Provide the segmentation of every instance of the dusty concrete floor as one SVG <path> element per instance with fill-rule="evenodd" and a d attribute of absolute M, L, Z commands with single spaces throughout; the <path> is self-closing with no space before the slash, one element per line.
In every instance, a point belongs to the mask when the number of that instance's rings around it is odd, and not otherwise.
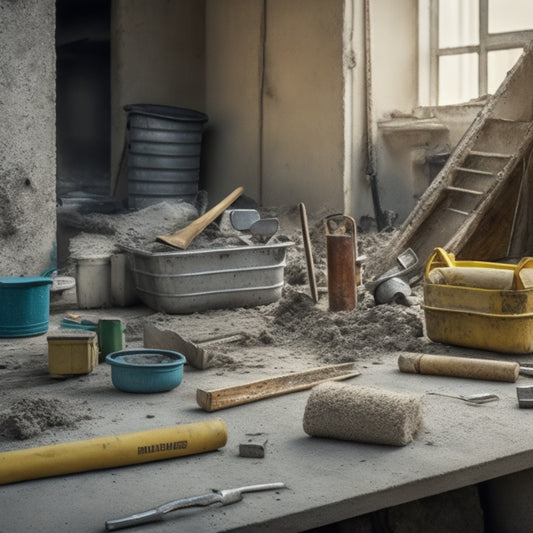
<path fill-rule="evenodd" d="M 160 524 L 139 526 L 139 531 L 184 531 L 302 531 L 324 527 L 340 531 L 483 531 L 483 509 L 477 490 L 479 483 L 533 467 L 533 455 L 527 413 L 517 407 L 515 384 L 402 374 L 397 370 L 397 355 L 404 351 L 479 356 L 480 352 L 432 343 L 425 335 L 419 289 L 409 307 L 397 304 L 377 306 L 363 286 L 359 288 L 356 310 L 331 314 L 325 292 L 316 305 L 309 299 L 301 237 L 291 229 L 286 236 L 296 243 L 288 254 L 283 295 L 280 300 L 262 307 L 213 310 L 189 315 L 165 315 L 140 306 L 99 310 L 80 310 L 72 292 L 52 303 L 49 334 L 57 330 L 65 313 L 73 311 L 88 317 L 116 316 L 126 325 L 126 348 L 143 347 L 143 324 L 147 320 L 197 342 L 209 336 L 245 331 L 245 341 L 216 346 L 216 365 L 204 371 L 186 365 L 182 385 L 167 393 L 135 394 L 120 392 L 112 385 L 109 364 L 100 364 L 89 374 L 58 380 L 48 376 L 47 335 L 17 339 L 0 339 L 1 414 L 0 452 L 97 438 L 221 418 L 228 428 L 228 441 L 220 450 L 171 460 L 24 481 L 0 486 L 3 509 L 0 531 L 102 531 L 106 520 L 141 511 L 174 499 L 202 493 L 209 489 L 278 481 L 285 482 L 288 488 L 271 493 L 250 494 L 239 504 L 170 515 Z M 196 388 L 214 389 L 349 360 L 362 375 L 348 382 L 423 396 L 423 426 L 411 444 L 397 447 L 312 438 L 303 432 L 302 421 L 309 390 L 210 413 L 203 412 L 196 403 Z M 499 395 L 500 401 L 476 407 L 456 399 L 426 395 L 429 391 L 456 394 L 490 392 Z M 319 286 L 324 287 L 325 254 L 320 225 L 313 226 L 315 261 Z M 239 457 L 239 444 L 253 436 L 267 441 L 264 459 Z M 373 252 L 383 246 L 382 237 L 361 236 L 360 253 L 369 253 L 368 272 L 372 273 Z M 482 353 L 483 358 L 502 358 L 501 354 Z M 41 511 L 28 514 L 28 502 Z M 528 384 L 529 378 L 520 377 L 519 384 Z"/>
<path fill-rule="evenodd" d="M 483 512 L 476 488 L 478 483 L 533 466 L 532 433 L 523 426 L 528 413 L 517 408 L 514 384 L 399 374 L 396 363 L 397 351 L 355 362 L 361 374 L 350 383 L 375 386 L 388 390 L 423 394 L 432 391 L 460 394 L 492 391 L 500 396 L 500 402 L 475 407 L 454 399 L 424 395 L 423 428 L 412 443 L 404 448 L 312 438 L 301 429 L 308 390 L 212 413 L 202 412 L 195 401 L 196 388 L 218 388 L 317 366 L 324 362 L 318 352 L 292 350 L 295 344 L 254 343 L 224 347 L 224 365 L 201 371 L 186 366 L 182 385 L 168 393 L 134 394 L 117 391 L 111 382 L 109 365 L 100 364 L 89 374 L 59 381 L 48 376 L 46 335 L 21 339 L 0 340 L 1 399 L 4 412 L 17 400 L 35 400 L 17 423 L 23 429 L 34 428 L 25 440 L 4 434 L 0 441 L 1 452 L 96 438 L 213 419 L 222 419 L 228 428 L 228 443 L 217 451 L 169 460 L 20 482 L 0 487 L 3 509 L 1 531 L 102 531 L 106 520 L 142 511 L 173 499 L 202 493 L 209 489 L 278 481 L 286 482 L 288 488 L 271 493 L 251 494 L 232 506 L 171 514 L 160 524 L 138 526 L 137 531 L 174 531 L 178 523 L 181 531 L 301 531 L 328 526 L 328 531 L 426 531 L 429 523 L 434 531 L 483 531 Z M 277 304 L 257 310 L 229 310 L 170 318 L 182 333 L 206 332 L 243 324 L 251 334 L 266 327 Z M 162 317 L 142 305 L 131 308 L 105 310 L 106 315 L 119 316 L 126 325 L 127 348 L 142 346 L 140 323 Z M 241 458 L 237 449 L 253 435 L 267 442 L 265 458 Z M 68 305 L 52 309 L 50 331 L 54 331 L 67 310 L 77 310 Z M 28 500 L 40 513 L 27 513 Z M 472 355 L 472 351 L 456 349 L 457 354 Z M 448 518 L 435 521 L 447 509 Z"/>

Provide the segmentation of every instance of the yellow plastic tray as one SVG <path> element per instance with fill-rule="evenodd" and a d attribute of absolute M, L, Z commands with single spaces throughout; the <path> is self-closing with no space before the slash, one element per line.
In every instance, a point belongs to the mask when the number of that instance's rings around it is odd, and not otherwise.
<path fill-rule="evenodd" d="M 432 341 L 492 351 L 512 353 L 533 353 L 533 288 L 524 289 L 520 273 L 525 268 L 532 268 L 533 258 L 524 258 L 517 264 L 507 264 L 473 261 L 456 261 L 453 254 L 449 254 L 441 248 L 436 248 L 426 266 L 424 285 L 424 309 L 427 335 Z M 443 267 L 468 267 L 513 270 L 513 289 L 507 290 L 434 284 L 428 282 L 428 277 L 432 269 Z"/>

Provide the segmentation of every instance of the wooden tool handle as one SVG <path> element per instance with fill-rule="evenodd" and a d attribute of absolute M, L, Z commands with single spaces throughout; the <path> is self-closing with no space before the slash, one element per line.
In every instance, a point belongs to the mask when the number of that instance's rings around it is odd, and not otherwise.
<path fill-rule="evenodd" d="M 299 207 L 304 247 L 307 267 L 311 295 L 314 302 L 318 304 L 318 291 L 316 281 L 310 236 L 308 226 L 307 211 L 304 203 L 300 203 Z"/>
<path fill-rule="evenodd" d="M 293 373 L 225 388 L 212 390 L 197 389 L 196 397 L 198 405 L 204 410 L 210 412 L 242 404 L 249 403 L 268 398 L 309 389 L 325 381 L 338 381 L 348 379 L 361 374 L 357 371 L 346 372 L 353 367 L 353 362 L 316 368 L 298 373 Z"/>
<path fill-rule="evenodd" d="M 221 201 L 203 215 L 195 220 L 187 226 L 175 232 L 169 236 L 158 236 L 157 240 L 178 248 L 186 249 L 195 237 L 199 234 L 238 198 L 242 195 L 244 191 L 243 187 L 238 187 Z"/>
<path fill-rule="evenodd" d="M 519 364 L 515 362 L 499 361 L 459 357 L 423 354 L 416 354 L 401 354 L 398 359 L 398 365 L 401 372 L 457 377 L 498 381 L 514 382 L 518 379 L 519 373 Z"/>

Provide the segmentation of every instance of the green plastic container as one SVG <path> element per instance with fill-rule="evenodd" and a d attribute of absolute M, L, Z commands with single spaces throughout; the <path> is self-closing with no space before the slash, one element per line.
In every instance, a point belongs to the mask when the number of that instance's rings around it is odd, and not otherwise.
<path fill-rule="evenodd" d="M 48 332 L 49 322 L 50 296 L 50 288 L 53 282 L 52 278 L 39 276 L 41 277 L 0 277 L 0 337 L 24 337 L 42 334 Z"/>

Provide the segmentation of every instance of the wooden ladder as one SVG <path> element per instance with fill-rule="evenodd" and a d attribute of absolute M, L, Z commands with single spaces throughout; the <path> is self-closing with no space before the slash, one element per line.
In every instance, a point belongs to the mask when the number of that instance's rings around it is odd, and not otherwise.
<path fill-rule="evenodd" d="M 498 90 L 488 101 L 457 145 L 439 174 L 426 190 L 411 213 L 400 228 L 399 235 L 391 244 L 386 259 L 380 266 L 381 270 L 372 274 L 376 277 L 391 268 L 402 251 L 411 248 L 418 256 L 420 265 L 417 274 L 421 274 L 427 260 L 435 247 L 441 247 L 463 259 L 494 261 L 506 257 L 510 248 L 521 190 L 527 177 L 527 163 L 533 142 L 533 93 L 530 89 L 533 78 L 533 53 L 530 45 L 507 76 Z"/>

